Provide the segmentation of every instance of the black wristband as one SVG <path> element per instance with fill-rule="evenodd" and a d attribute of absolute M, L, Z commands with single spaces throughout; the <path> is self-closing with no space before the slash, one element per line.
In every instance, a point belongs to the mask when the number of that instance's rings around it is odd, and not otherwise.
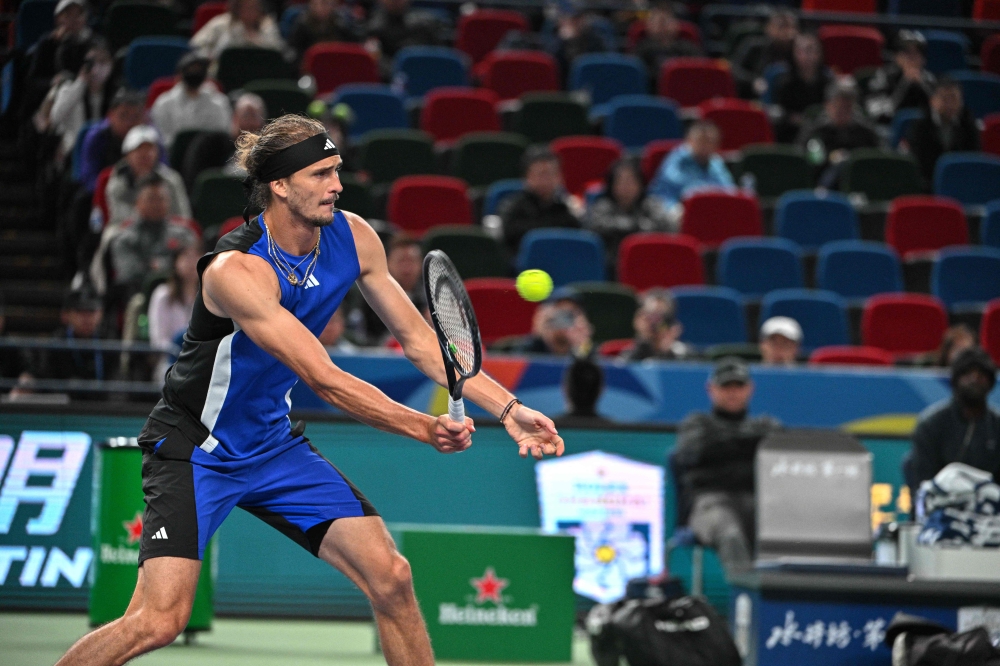
<path fill-rule="evenodd" d="M 499 420 L 503 425 L 505 419 L 515 404 L 523 404 L 519 399 L 515 398 L 508 403 L 502 412 L 501 417 L 500 415 Z"/>

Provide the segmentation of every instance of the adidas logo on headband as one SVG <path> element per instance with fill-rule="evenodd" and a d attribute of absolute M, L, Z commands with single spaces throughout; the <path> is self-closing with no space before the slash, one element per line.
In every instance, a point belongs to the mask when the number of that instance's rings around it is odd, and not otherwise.
<path fill-rule="evenodd" d="M 324 146 L 324 150 L 328 150 L 335 149 L 336 147 L 332 140 L 333 139 L 327 138 Z"/>

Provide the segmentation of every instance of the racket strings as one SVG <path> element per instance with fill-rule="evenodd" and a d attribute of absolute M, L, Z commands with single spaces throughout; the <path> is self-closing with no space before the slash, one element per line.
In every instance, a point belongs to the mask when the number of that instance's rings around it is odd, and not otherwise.
<path fill-rule="evenodd" d="M 453 276 L 443 263 L 435 261 L 429 267 L 428 276 L 430 283 L 430 292 L 432 296 L 432 305 L 442 332 L 446 338 L 448 347 L 460 373 L 465 374 L 472 372 L 475 366 L 476 342 L 468 315 L 462 301 L 455 292 L 453 281 L 460 278 Z"/>

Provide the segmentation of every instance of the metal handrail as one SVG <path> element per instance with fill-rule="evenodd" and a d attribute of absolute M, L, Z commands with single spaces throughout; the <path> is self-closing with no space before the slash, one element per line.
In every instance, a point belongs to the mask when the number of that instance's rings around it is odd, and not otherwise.
<path fill-rule="evenodd" d="M 132 341 L 93 339 L 38 337 L 0 336 L 0 348 L 37 349 L 47 349 L 69 351 L 98 351 L 132 353 L 166 353 L 175 355 L 179 353 L 180 348 L 172 344 L 161 347 L 156 346 L 144 341 Z"/>

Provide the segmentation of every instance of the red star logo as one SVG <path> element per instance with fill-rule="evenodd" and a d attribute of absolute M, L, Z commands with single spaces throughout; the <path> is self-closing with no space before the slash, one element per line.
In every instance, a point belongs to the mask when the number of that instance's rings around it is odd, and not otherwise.
<path fill-rule="evenodd" d="M 128 544 L 132 544 L 140 540 L 142 535 L 143 527 L 142 515 L 141 512 L 137 511 L 134 518 L 129 521 L 123 521 L 122 524 L 127 534 L 127 538 Z"/>
<path fill-rule="evenodd" d="M 476 603 L 483 603 L 488 600 L 492 601 L 497 604 L 502 603 L 501 591 L 509 585 L 508 579 L 503 579 L 496 576 L 495 570 L 491 567 L 487 567 L 482 578 L 470 578 L 470 584 L 477 590 Z"/>

